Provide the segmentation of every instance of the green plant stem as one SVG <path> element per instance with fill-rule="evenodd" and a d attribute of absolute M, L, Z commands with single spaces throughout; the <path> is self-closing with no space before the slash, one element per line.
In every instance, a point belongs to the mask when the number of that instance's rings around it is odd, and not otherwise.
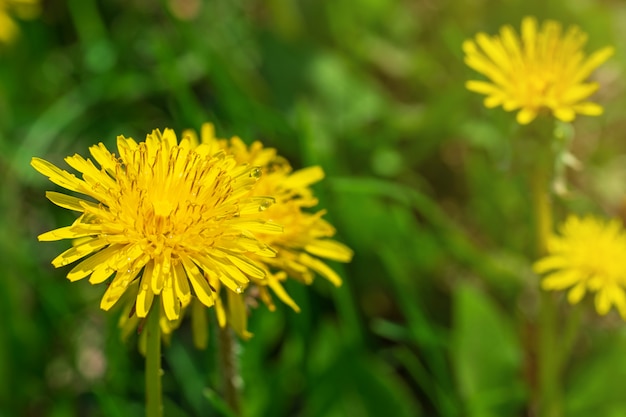
<path fill-rule="evenodd" d="M 227 326 L 219 328 L 219 360 L 223 385 L 223 392 L 224 398 L 234 415 L 239 416 L 240 412 L 239 392 L 240 380 L 236 359 L 236 354 L 235 350 L 236 344 L 232 330 Z"/>
<path fill-rule="evenodd" d="M 159 417 L 163 416 L 162 403 L 161 370 L 161 345 L 159 317 L 160 313 L 160 300 L 155 296 L 152 307 L 148 315 L 146 329 L 147 334 L 146 359 L 145 379 L 146 391 L 146 417 Z"/>
<path fill-rule="evenodd" d="M 562 413 L 562 397 L 560 381 L 560 371 L 559 356 L 563 353 L 559 351 L 557 335 L 557 309 L 553 294 L 540 290 L 540 298 L 538 350 L 538 378 L 539 416 L 544 417 L 560 417 Z M 538 165 L 533 173 L 532 184 L 532 190 L 535 220 L 537 256 L 544 256 L 547 252 L 548 239 L 552 232 L 552 211 L 550 187 L 551 169 L 551 161 L 550 154 L 546 151 L 547 155 L 538 155 Z"/>

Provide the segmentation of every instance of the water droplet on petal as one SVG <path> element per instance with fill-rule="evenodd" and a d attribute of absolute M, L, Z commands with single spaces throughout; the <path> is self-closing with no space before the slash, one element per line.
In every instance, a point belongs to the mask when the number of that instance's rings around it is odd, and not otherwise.
<path fill-rule="evenodd" d="M 262 202 L 259 207 L 259 211 L 264 211 L 272 205 L 272 201 L 268 199 Z"/>
<path fill-rule="evenodd" d="M 239 294 L 243 293 L 244 289 L 243 291 L 243 287 L 239 286 L 240 287 L 236 287 L 235 291 L 238 295 Z"/>
<path fill-rule="evenodd" d="M 260 178 L 262 173 L 260 168 L 254 167 L 250 172 L 250 177 L 255 178 Z"/>

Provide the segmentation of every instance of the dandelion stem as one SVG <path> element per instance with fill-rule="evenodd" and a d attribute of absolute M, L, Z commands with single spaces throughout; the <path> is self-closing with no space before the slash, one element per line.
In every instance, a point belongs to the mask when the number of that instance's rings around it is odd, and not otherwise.
<path fill-rule="evenodd" d="M 160 303 L 156 296 L 147 318 L 147 325 L 145 330 L 147 333 L 146 364 L 145 376 L 146 392 L 146 417 L 162 417 L 162 399 L 161 376 L 161 347 L 159 318 L 160 310 Z"/>
<path fill-rule="evenodd" d="M 557 309 L 553 294 L 540 290 L 539 334 L 538 343 L 538 359 L 539 363 L 538 378 L 539 416 L 544 417 L 558 417 L 562 415 L 561 402 L 559 351 L 557 336 Z M 552 211 L 550 187 L 552 159 L 550 149 L 544 147 L 537 156 L 537 166 L 533 173 L 532 182 L 532 193 L 535 219 L 537 256 L 542 256 L 547 252 L 548 239 L 552 232 Z"/>
<path fill-rule="evenodd" d="M 228 326 L 223 327 L 219 326 L 219 360 L 222 378 L 224 399 L 235 416 L 240 416 L 239 391 L 239 385 L 240 377 L 238 373 L 237 361 L 235 349 L 236 345 L 233 332 Z"/>

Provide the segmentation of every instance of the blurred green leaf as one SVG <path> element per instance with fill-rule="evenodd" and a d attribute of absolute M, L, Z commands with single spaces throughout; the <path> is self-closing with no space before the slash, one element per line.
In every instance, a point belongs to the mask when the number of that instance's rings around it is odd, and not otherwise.
<path fill-rule="evenodd" d="M 572 360 L 572 373 L 566 376 L 567 389 L 566 391 L 565 412 L 567 416 L 580 417 L 591 415 L 601 417 L 611 417 L 626 415 L 626 401 L 623 388 L 619 382 L 626 378 L 626 361 L 624 361 L 624 353 L 626 349 L 626 333 L 623 329 L 614 329 L 614 337 L 610 338 L 605 337 L 592 345 L 590 350 L 585 351 L 585 357 L 579 357 Z"/>
<path fill-rule="evenodd" d="M 484 417 L 518 416 L 523 408 L 525 397 L 524 387 L 520 379 L 522 360 L 522 351 L 511 324 L 504 311 L 496 306 L 480 291 L 468 284 L 464 284 L 457 288 L 453 298 L 453 315 L 451 349 L 451 354 L 461 394 L 465 400 L 467 416 Z"/>

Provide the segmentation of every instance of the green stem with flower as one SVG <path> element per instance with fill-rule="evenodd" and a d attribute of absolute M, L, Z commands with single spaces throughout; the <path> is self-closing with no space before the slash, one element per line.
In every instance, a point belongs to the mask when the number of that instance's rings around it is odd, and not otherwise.
<path fill-rule="evenodd" d="M 537 340 L 538 368 L 537 393 L 539 408 L 539 416 L 544 417 L 558 417 L 562 415 L 562 394 L 560 377 L 561 371 L 560 356 L 564 353 L 559 350 L 558 333 L 558 312 L 554 294 L 539 290 L 538 336 Z M 536 149 L 532 152 L 534 165 L 532 168 L 531 191 L 533 201 L 536 247 L 536 257 L 547 255 L 548 241 L 553 231 L 552 183 L 554 162 L 553 141 L 553 123 L 540 124 L 539 128 L 536 138 L 531 139 Z"/>

